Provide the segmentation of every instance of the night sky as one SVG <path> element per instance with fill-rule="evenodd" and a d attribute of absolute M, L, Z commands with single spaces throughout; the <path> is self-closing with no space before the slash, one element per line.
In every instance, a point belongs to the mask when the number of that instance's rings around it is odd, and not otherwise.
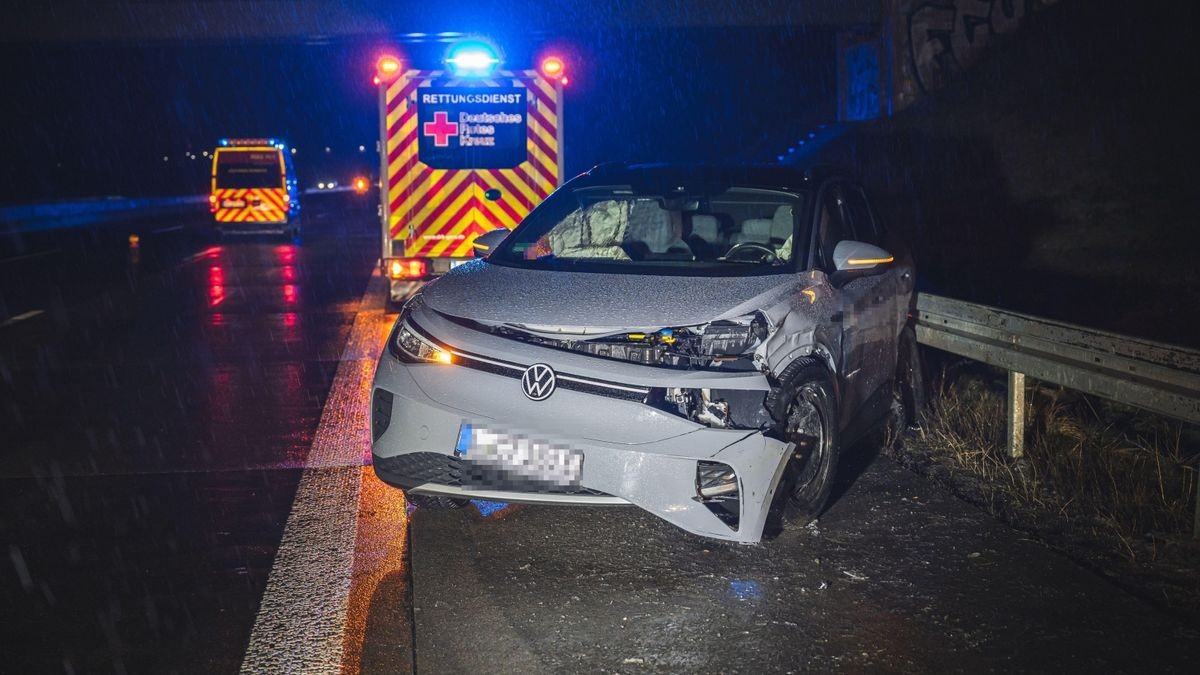
<path fill-rule="evenodd" d="M 0 203 L 8 204 L 110 194 L 135 195 L 201 193 L 208 168 L 201 154 L 223 136 L 279 136 L 298 147 L 298 169 L 305 184 L 330 177 L 346 180 L 349 174 L 376 166 L 377 111 L 371 77 L 376 54 L 390 48 L 418 67 L 437 67 L 448 44 L 397 38 L 342 39 L 322 44 L 232 42 L 127 44 L 29 44 L 0 46 L 0 76 L 7 93 L 0 101 L 0 153 L 9 160 L 0 168 Z M 832 33 L 795 28 L 675 29 L 654 28 L 624 29 L 603 28 L 548 40 L 517 35 L 487 35 L 502 49 L 507 67 L 522 69 L 550 51 L 565 56 L 570 79 L 565 104 L 565 154 L 568 176 L 603 160 L 727 160 L 784 124 L 828 122 L 836 113 Z"/>

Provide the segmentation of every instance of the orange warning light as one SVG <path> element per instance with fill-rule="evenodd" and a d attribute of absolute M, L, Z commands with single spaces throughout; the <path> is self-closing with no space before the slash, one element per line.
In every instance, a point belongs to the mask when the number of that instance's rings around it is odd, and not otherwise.
<path fill-rule="evenodd" d="M 376 64 L 377 70 L 377 77 L 382 81 L 389 81 L 395 78 L 399 74 L 401 67 L 401 63 L 399 59 L 394 56 L 388 55 L 384 55 L 379 58 Z"/>

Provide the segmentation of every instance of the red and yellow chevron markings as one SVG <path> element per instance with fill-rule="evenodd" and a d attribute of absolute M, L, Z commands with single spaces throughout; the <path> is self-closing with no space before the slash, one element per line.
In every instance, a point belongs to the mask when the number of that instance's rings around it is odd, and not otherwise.
<path fill-rule="evenodd" d="M 244 223 L 248 222 L 277 223 L 286 222 L 289 209 L 286 188 L 224 189 L 220 188 L 213 190 L 213 195 L 216 199 L 216 209 L 214 216 L 217 223 Z"/>
<path fill-rule="evenodd" d="M 443 80 L 443 71 L 411 71 L 388 85 L 385 92 L 388 226 L 392 239 L 404 242 L 404 257 L 458 257 L 471 255 L 470 242 L 478 235 L 499 227 L 513 228 L 560 183 L 558 135 L 559 105 L 555 84 L 530 69 L 479 82 L 483 86 L 522 86 L 528 91 L 527 140 L 528 159 L 512 169 L 434 169 L 419 161 L 415 96 L 417 88 L 431 85 L 454 86 L 457 80 Z M 483 195 L 490 189 L 499 190 L 500 197 L 493 201 Z"/>

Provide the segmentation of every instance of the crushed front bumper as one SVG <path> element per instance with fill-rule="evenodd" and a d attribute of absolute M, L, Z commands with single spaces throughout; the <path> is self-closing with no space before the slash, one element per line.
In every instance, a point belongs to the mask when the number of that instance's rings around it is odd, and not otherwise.
<path fill-rule="evenodd" d="M 547 400 L 533 401 L 522 394 L 520 379 L 501 369 L 451 365 L 402 363 L 385 350 L 376 373 L 372 399 L 372 448 L 377 476 L 387 483 L 424 494 L 514 502 L 596 505 L 634 504 L 688 531 L 704 536 L 746 543 L 760 541 L 774 492 L 789 453 L 789 446 L 758 431 L 710 428 L 654 408 L 630 396 L 611 395 L 592 386 L 559 387 Z M 583 454 L 577 483 L 567 487 L 495 490 L 461 480 L 471 460 L 456 451 L 465 425 L 502 431 Z M 657 386 L 703 386 L 764 389 L 768 386 L 759 374 L 700 374 L 615 362 L 507 340 L 460 329 L 452 332 L 458 344 L 443 343 L 470 353 L 502 357 L 505 363 L 549 363 L 557 372 L 631 383 L 631 388 L 652 382 Z M 736 518 L 731 519 L 698 495 L 700 467 L 714 461 L 728 466 L 736 475 Z M 425 317 L 425 324 L 439 328 L 437 317 Z"/>

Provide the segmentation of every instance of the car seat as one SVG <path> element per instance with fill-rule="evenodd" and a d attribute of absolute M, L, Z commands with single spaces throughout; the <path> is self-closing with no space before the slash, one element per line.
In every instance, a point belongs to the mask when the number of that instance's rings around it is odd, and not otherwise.
<path fill-rule="evenodd" d="M 765 218 L 756 218 L 743 220 L 741 231 L 735 234 L 732 238 L 732 244 L 736 245 L 750 242 L 768 245 L 770 242 L 773 220 Z"/>
<path fill-rule="evenodd" d="M 714 215 L 696 214 L 691 217 L 691 233 L 684 239 L 699 260 L 711 260 L 715 259 L 720 246 L 720 239 L 718 219 Z"/>

